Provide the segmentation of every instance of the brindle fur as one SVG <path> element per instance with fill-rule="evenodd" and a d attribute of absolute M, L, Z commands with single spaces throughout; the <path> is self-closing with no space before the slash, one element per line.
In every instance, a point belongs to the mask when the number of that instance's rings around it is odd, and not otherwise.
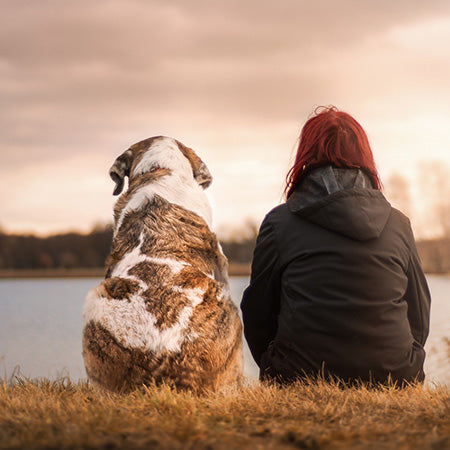
<path fill-rule="evenodd" d="M 239 384 L 242 376 L 242 325 L 229 293 L 226 259 L 214 234 L 203 219 L 195 213 L 155 195 L 137 210 L 130 211 L 125 217 L 119 230 L 115 230 L 111 251 L 107 259 L 105 280 L 97 288 L 96 295 L 114 301 L 133 302 L 136 295 L 143 299 L 147 309 L 155 318 L 158 329 L 163 330 L 176 324 L 181 310 L 191 303 L 188 294 L 189 290 L 202 289 L 202 301 L 197 304 L 189 320 L 189 328 L 179 350 L 156 352 L 140 348 L 127 347 L 101 323 L 91 320 L 85 323 L 83 334 L 83 355 L 89 379 L 95 384 L 113 391 L 128 391 L 144 384 L 157 383 L 167 383 L 182 389 L 189 389 L 198 393 Z M 147 261 L 139 262 L 129 270 L 127 275 L 137 279 L 111 275 L 123 258 L 139 245 L 141 253 L 153 258 L 168 258 L 184 263 L 181 270 L 175 272 L 167 265 Z M 133 194 L 141 187 L 149 183 L 157 183 L 159 179 L 170 174 L 169 170 L 163 168 L 130 178 L 128 189 L 117 201 L 114 210 L 116 224 L 121 212 Z M 131 146 L 132 167 L 136 166 L 156 137 Z M 191 162 L 194 174 L 202 161 L 193 151 L 178 143 L 182 152 Z M 197 170 L 198 178 L 202 180 L 202 172 Z M 206 186 L 209 180 L 203 179 Z"/>

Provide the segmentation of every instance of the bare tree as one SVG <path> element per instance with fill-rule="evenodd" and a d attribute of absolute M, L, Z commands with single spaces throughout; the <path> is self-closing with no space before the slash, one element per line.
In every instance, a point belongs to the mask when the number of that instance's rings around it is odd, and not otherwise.
<path fill-rule="evenodd" d="M 386 182 L 384 183 L 386 196 L 392 205 L 396 208 L 403 212 L 405 215 L 410 216 L 411 212 L 411 204 L 410 187 L 409 183 L 405 177 L 398 173 L 396 172 L 390 174 L 390 175 Z"/>
<path fill-rule="evenodd" d="M 440 161 L 434 161 L 421 164 L 420 171 L 420 183 L 422 191 L 427 200 L 429 214 L 428 221 L 437 225 L 439 234 L 444 238 L 450 238 L 450 169 L 448 165 Z"/>

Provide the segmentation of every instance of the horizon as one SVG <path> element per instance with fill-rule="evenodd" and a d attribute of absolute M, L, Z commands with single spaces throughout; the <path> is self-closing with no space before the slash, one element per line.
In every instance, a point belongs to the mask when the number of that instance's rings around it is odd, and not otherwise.
<path fill-rule="evenodd" d="M 202 0 L 165 2 L 136 0 L 93 3 L 81 0 L 75 4 L 44 0 L 37 5 L 21 0 L 5 0 L 2 4 L 5 21 L 0 32 L 0 88 L 3 100 L 0 110 L 0 188 L 4 194 L 0 227 L 10 233 L 54 234 L 66 230 L 88 231 L 96 224 L 112 220 L 113 184 L 106 173 L 116 157 L 132 144 L 154 135 L 169 135 L 192 147 L 208 166 L 215 180 L 208 190 L 214 209 L 214 231 L 238 228 L 248 220 L 259 224 L 267 212 L 281 202 L 284 178 L 293 160 L 293 152 L 300 128 L 317 106 L 332 104 L 354 116 L 367 132 L 388 200 L 409 215 L 417 238 L 436 237 L 446 231 L 450 194 L 450 107 L 450 59 L 450 3 L 440 0 L 428 4 L 417 0 L 374 3 L 324 0 L 314 3 L 290 0 L 213 3 Z"/>

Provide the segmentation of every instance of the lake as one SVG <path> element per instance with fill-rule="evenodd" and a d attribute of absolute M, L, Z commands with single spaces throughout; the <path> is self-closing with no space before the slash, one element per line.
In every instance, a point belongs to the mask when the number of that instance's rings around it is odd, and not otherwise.
<path fill-rule="evenodd" d="M 86 378 L 81 352 L 82 309 L 85 296 L 89 289 L 99 283 L 99 279 L 89 278 L 87 279 L 40 279 L 0 280 L 0 378 L 8 379 L 19 371 L 21 375 L 32 378 L 45 377 L 52 379 L 67 375 L 74 380 Z M 425 367 L 428 383 L 450 383 L 450 276 L 427 276 L 432 296 L 431 331 L 426 345 L 427 355 Z M 243 291 L 248 283 L 248 277 L 231 277 L 232 295 L 235 302 L 239 304 Z M 259 372 L 245 343 L 244 348 L 244 371 L 246 375 L 256 378 Z"/>

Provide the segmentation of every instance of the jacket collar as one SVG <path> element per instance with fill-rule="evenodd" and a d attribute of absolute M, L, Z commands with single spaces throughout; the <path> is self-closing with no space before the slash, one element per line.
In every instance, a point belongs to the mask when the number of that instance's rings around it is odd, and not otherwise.
<path fill-rule="evenodd" d="M 294 191 L 286 202 L 290 211 L 308 221 L 345 236 L 362 241 L 379 237 L 383 231 L 391 212 L 391 207 L 381 192 L 373 188 L 370 178 L 361 169 L 344 169 L 327 166 L 313 170 Z"/>
<path fill-rule="evenodd" d="M 329 195 L 342 190 L 356 188 L 373 189 L 372 183 L 368 175 L 360 169 L 356 168 L 337 168 L 330 165 L 312 170 L 290 196 L 288 200 L 289 209 L 293 212 L 295 212 L 312 205 L 321 199 Z"/>

